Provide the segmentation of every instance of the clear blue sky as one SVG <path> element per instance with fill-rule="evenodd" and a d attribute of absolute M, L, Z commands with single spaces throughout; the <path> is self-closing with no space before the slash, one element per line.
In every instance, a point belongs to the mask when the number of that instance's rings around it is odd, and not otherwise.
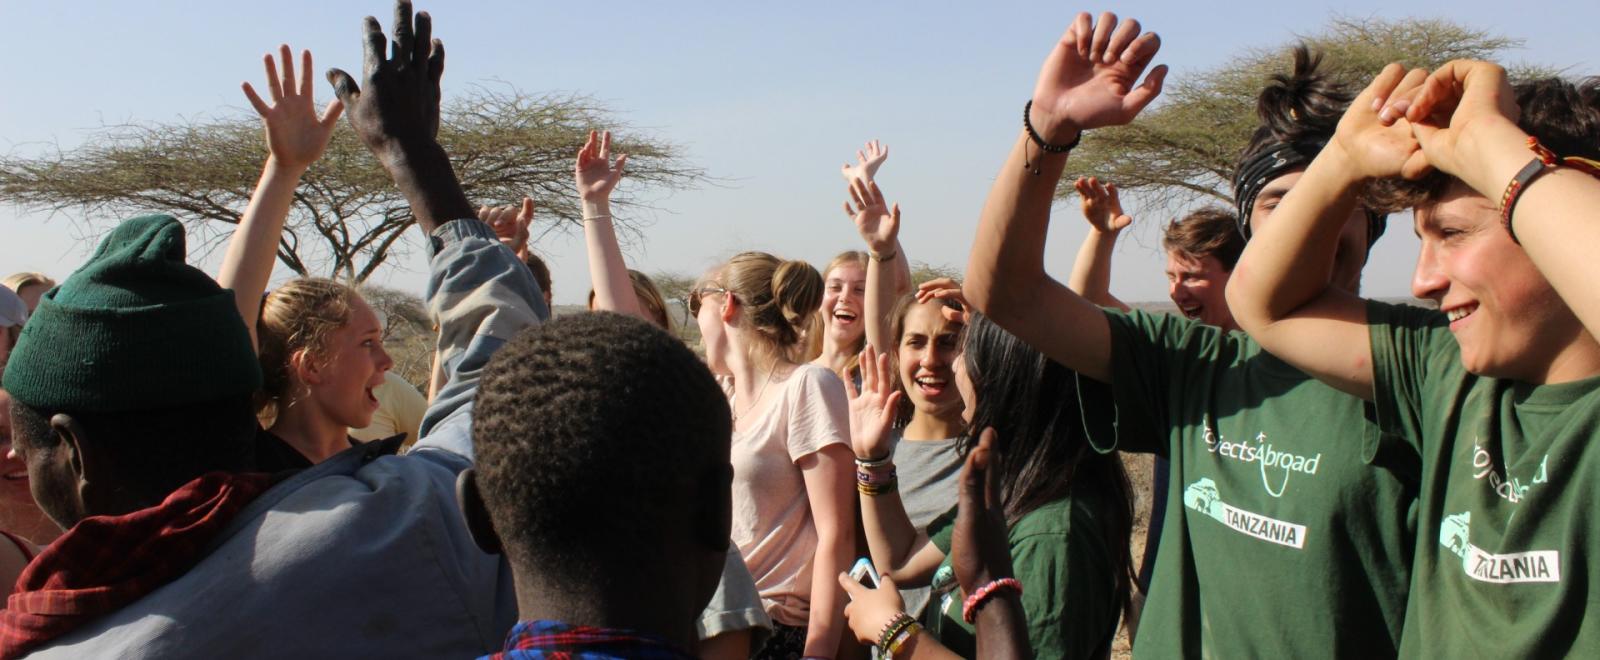
<path fill-rule="evenodd" d="M 903 241 L 911 259 L 963 267 L 983 197 L 1008 148 L 1040 62 L 1079 7 L 1048 2 L 569 3 L 563 2 L 419 2 L 435 16 L 435 32 L 448 46 L 445 94 L 477 82 L 504 81 L 528 92 L 579 91 L 602 99 L 629 123 L 686 147 L 688 159 L 723 183 L 654 197 L 659 212 L 629 260 L 639 270 L 698 272 L 739 249 L 763 249 L 820 264 L 860 242 L 839 207 L 847 194 L 836 169 L 865 140 L 876 137 L 891 145 L 892 155 L 879 177 L 886 194 L 904 208 Z M 388 26 L 392 7 L 382 1 L 229 3 L 29 2 L 0 0 L 0 25 L 6 30 L 9 62 L 0 72 L 0 150 L 27 155 L 55 143 L 70 149 L 102 124 L 248 112 L 238 83 L 261 79 L 260 56 L 282 42 L 314 51 L 318 67 L 360 68 L 360 17 L 375 14 Z M 1527 41 L 1506 59 L 1567 67 L 1572 74 L 1600 73 L 1600 58 L 1590 52 L 1600 11 L 1596 3 L 1517 3 L 1471 0 L 1454 3 L 1362 0 L 1336 4 L 1125 2 L 1099 7 L 1135 17 L 1164 38 L 1160 61 L 1173 66 L 1171 80 L 1216 65 L 1245 48 L 1269 47 L 1318 30 L 1332 13 L 1390 18 L 1439 16 Z M 0 273 L 35 269 L 63 278 L 91 251 L 69 219 L 0 206 Z M 1179 209 L 1134 209 L 1137 225 L 1117 251 L 1112 291 L 1129 301 L 1165 299 L 1156 227 Z M 1403 218 L 1375 250 L 1364 289 L 1375 296 L 1405 296 L 1417 245 Z M 582 242 L 571 236 L 549 238 L 539 246 L 553 264 L 557 302 L 580 302 L 589 288 Z M 1052 271 L 1065 273 L 1084 230 L 1075 204 L 1059 206 L 1048 250 Z M 420 291 L 424 265 L 416 248 L 376 281 Z"/>

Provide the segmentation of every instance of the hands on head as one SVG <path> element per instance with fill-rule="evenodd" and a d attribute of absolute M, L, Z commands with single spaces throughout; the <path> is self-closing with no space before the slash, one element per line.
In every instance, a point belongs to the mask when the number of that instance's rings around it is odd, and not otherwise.
<path fill-rule="evenodd" d="M 887 145 L 883 145 L 877 140 L 868 141 L 863 149 L 856 152 L 857 164 L 853 166 L 848 163 L 842 164 L 841 173 L 847 182 L 853 182 L 857 180 L 873 181 L 876 173 L 888 156 L 889 152 Z"/>
<path fill-rule="evenodd" d="M 947 321 L 965 325 L 969 323 L 972 309 L 965 297 L 960 283 L 948 278 L 936 278 L 920 284 L 915 294 L 918 303 L 923 304 L 936 299 L 952 301 L 958 305 L 959 309 L 942 308 L 941 313 Z"/>
<path fill-rule="evenodd" d="M 282 45 L 279 50 L 282 66 L 281 76 L 272 54 L 264 56 L 268 92 L 273 104 L 266 103 L 248 81 L 242 84 L 244 94 L 263 120 L 271 159 L 280 166 L 303 171 L 322 155 L 344 106 L 338 98 L 330 102 L 319 117 L 315 111 L 312 82 L 312 54 L 308 51 L 301 52 L 301 65 L 298 80 L 290 46 Z"/>
<path fill-rule="evenodd" d="M 860 234 L 874 253 L 884 254 L 895 250 L 900 220 L 900 211 L 897 203 L 889 208 L 876 182 L 852 178 L 849 188 L 853 202 L 844 203 L 844 213 L 852 218 Z"/>
<path fill-rule="evenodd" d="M 627 154 L 619 155 L 613 165 L 610 159 L 611 135 L 609 131 L 603 132 L 598 139 L 595 131 L 591 130 L 585 143 L 578 153 L 575 166 L 575 180 L 581 199 L 585 202 L 596 202 L 609 201 L 610 196 L 623 175 Z"/>
<path fill-rule="evenodd" d="M 1059 145 L 1071 143 L 1081 130 L 1126 124 L 1159 95 L 1167 70 L 1165 65 L 1156 66 L 1139 82 L 1160 47 L 1160 38 L 1154 33 L 1141 33 L 1141 25 L 1134 19 L 1119 21 L 1115 14 L 1105 11 L 1096 22 L 1086 13 L 1080 13 L 1045 61 L 1038 78 L 1032 99 L 1030 123 L 1046 142 Z"/>
<path fill-rule="evenodd" d="M 520 206 L 480 207 L 477 213 L 478 218 L 492 228 L 501 243 L 505 245 L 521 259 L 525 257 L 528 247 L 531 223 L 534 217 L 534 203 L 530 197 L 525 197 Z"/>
<path fill-rule="evenodd" d="M 1074 187 L 1080 196 L 1083 214 L 1093 229 L 1104 234 L 1116 234 L 1131 224 L 1132 218 L 1124 213 L 1120 200 L 1117 187 L 1112 183 L 1103 184 L 1095 177 L 1080 177 L 1074 183 Z"/>
<path fill-rule="evenodd" d="M 1504 69 L 1494 63 L 1455 59 L 1430 74 L 1420 68 L 1408 72 L 1403 82 L 1390 92 L 1376 94 L 1371 106 L 1383 124 L 1406 124 L 1419 145 L 1424 164 L 1410 163 L 1405 176 L 1418 176 L 1428 168 L 1437 168 L 1461 179 L 1485 196 L 1494 197 L 1509 178 L 1497 176 L 1479 150 L 1492 134 L 1510 135 L 1521 132 L 1517 126 L 1520 110 Z"/>

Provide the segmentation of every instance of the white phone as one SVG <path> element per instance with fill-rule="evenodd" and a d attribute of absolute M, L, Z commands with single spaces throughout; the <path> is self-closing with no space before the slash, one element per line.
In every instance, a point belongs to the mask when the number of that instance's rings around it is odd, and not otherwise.
<path fill-rule="evenodd" d="M 879 588 L 879 579 L 878 574 L 871 561 L 868 557 L 860 557 L 849 572 L 849 576 L 861 585 L 874 589 Z"/>

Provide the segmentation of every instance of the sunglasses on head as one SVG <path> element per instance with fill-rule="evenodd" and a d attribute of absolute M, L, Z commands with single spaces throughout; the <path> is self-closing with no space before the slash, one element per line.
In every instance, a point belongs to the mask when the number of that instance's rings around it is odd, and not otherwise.
<path fill-rule="evenodd" d="M 688 299 L 688 308 L 691 316 L 697 316 L 701 307 L 701 300 L 703 296 L 715 294 L 731 294 L 730 290 L 726 288 L 718 286 L 707 286 L 694 289 L 691 291 Z"/>

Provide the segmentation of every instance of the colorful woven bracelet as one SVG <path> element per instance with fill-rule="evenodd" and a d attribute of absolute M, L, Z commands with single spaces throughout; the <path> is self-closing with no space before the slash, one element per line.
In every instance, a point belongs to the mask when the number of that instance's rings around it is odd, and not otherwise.
<path fill-rule="evenodd" d="M 1542 145 L 1536 137 L 1530 136 L 1527 141 L 1528 147 L 1535 153 L 1535 157 L 1521 169 L 1517 173 L 1508 184 L 1502 196 L 1500 205 L 1502 224 L 1513 242 L 1520 244 L 1513 227 L 1512 220 L 1513 211 L 1522 194 L 1531 183 L 1547 172 L 1559 166 L 1570 167 L 1600 179 L 1600 161 L 1579 157 L 1561 157 Z"/>
<path fill-rule="evenodd" d="M 975 623 L 977 612 L 988 599 L 1001 589 L 1009 589 L 1014 591 L 1019 597 L 1022 593 L 1022 584 L 1014 578 L 1007 577 L 995 580 L 981 587 L 965 599 L 963 606 L 963 619 L 970 624 Z"/>
<path fill-rule="evenodd" d="M 858 491 L 862 494 L 875 497 L 876 496 L 889 494 L 897 491 L 897 480 L 893 480 L 889 482 L 881 484 L 873 484 L 871 485 L 858 482 L 857 487 Z"/>
<path fill-rule="evenodd" d="M 892 482 L 897 480 L 897 472 L 893 469 L 885 471 L 876 471 L 858 470 L 856 473 L 858 483 L 870 485 L 878 485 Z"/>
<path fill-rule="evenodd" d="M 889 644 L 894 638 L 904 627 L 916 623 L 906 612 L 898 612 L 886 623 L 884 628 L 879 637 L 878 647 L 882 650 L 887 651 Z"/>

